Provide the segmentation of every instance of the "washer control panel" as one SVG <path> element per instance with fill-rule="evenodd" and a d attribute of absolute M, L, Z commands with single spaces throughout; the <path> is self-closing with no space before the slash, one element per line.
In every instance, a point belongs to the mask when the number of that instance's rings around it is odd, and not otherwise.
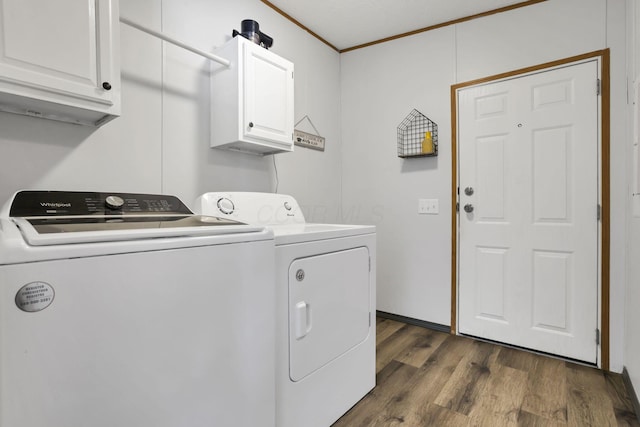
<path fill-rule="evenodd" d="M 10 217 L 72 216 L 111 215 L 136 215 L 155 214 L 188 215 L 193 214 L 176 196 L 132 193 L 68 192 L 64 191 L 22 191 L 17 193 L 11 206 Z"/>

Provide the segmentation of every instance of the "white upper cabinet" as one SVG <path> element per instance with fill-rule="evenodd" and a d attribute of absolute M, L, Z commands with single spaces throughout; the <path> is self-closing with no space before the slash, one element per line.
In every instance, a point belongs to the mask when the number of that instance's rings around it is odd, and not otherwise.
<path fill-rule="evenodd" d="M 219 147 L 263 155 L 293 151 L 294 103 L 294 92 L 293 63 L 238 35 L 216 51 L 216 54 L 230 61 L 231 65 L 227 67 L 217 64 L 212 65 L 211 96 L 211 147 Z"/>
<path fill-rule="evenodd" d="M 0 0 L 0 110 L 86 125 L 99 126 L 120 114 L 120 74 L 118 58 L 119 48 L 118 0 Z"/>

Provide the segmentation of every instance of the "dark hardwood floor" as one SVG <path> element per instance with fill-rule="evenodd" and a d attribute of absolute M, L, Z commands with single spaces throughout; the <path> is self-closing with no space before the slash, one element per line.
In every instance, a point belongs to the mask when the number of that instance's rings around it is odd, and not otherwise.
<path fill-rule="evenodd" d="M 629 426 L 640 427 L 621 375 L 540 355 L 422 328 L 387 319 L 377 318 L 377 386 L 355 406 L 333 425 L 333 427 L 406 426 L 445 426 L 533 426 L 537 427 L 568 426 L 584 427 Z"/>

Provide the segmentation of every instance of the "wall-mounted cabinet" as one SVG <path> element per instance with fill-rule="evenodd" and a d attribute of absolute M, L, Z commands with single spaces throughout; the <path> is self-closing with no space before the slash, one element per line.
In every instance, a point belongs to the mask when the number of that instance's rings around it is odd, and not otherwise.
<path fill-rule="evenodd" d="M 100 0 L 88 1 L 66 0 L 47 1 L 29 0 L 0 0 L 0 96 L 0 110 L 15 113 L 86 125 L 99 126 L 120 114 L 120 72 L 118 58 L 119 46 L 118 0 Z"/>
<path fill-rule="evenodd" d="M 293 151 L 294 105 L 294 67 L 292 63 L 238 35 L 216 51 L 217 55 L 229 60 L 232 64 L 228 67 L 213 63 L 211 79 L 211 147 L 218 147 L 262 155 Z"/>

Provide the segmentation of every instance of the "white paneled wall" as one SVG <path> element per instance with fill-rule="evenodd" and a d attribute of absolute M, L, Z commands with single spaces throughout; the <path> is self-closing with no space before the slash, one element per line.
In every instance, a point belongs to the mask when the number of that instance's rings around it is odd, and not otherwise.
<path fill-rule="evenodd" d="M 359 212 L 361 221 L 378 225 L 378 309 L 439 324 L 450 325 L 451 177 L 451 118 L 450 85 L 611 47 L 612 95 L 611 199 L 612 203 L 611 254 L 611 369 L 622 370 L 625 273 L 625 193 L 626 185 L 625 150 L 625 6 L 623 2 L 600 0 L 556 0 L 542 3 L 342 54 L 343 212 Z M 396 127 L 414 107 L 439 124 L 439 158 L 400 159 L 396 157 Z M 417 215 L 418 198 L 437 198 L 441 212 L 437 215 Z"/>
<path fill-rule="evenodd" d="M 176 37 L 206 49 L 221 45 L 231 38 L 232 29 L 239 29 L 242 19 L 254 19 L 259 22 L 261 31 L 274 38 L 273 52 L 292 61 L 295 66 L 295 121 L 307 114 L 327 139 L 327 150 L 323 153 L 296 147 L 294 152 L 276 155 L 277 178 L 272 156 L 262 157 L 209 148 L 209 110 L 208 106 L 209 82 L 208 76 L 210 63 L 175 46 L 167 45 L 162 66 L 164 82 L 162 128 L 163 139 L 162 182 L 164 191 L 181 195 L 187 200 L 192 200 L 203 192 L 216 190 L 249 191 L 274 191 L 278 180 L 278 192 L 293 194 L 307 212 L 318 212 L 316 206 L 321 206 L 324 212 L 338 212 L 340 200 L 340 173 L 331 173 L 340 169 L 339 101 L 339 54 L 329 48 L 256 0 L 235 1 L 233 8 L 225 1 L 182 0 L 164 0 L 163 5 L 163 31 Z M 322 221 L 331 219 L 318 214 L 309 216 L 311 220 Z"/>
<path fill-rule="evenodd" d="M 414 36 L 343 54 L 342 59 L 342 116 L 344 164 L 343 171 L 343 213 L 354 222 L 372 223 L 378 225 L 378 310 L 442 324 L 450 324 L 450 254 L 451 250 L 450 203 L 451 169 L 449 88 L 455 77 L 455 27 L 446 27 L 420 36 Z M 403 160 L 397 157 L 396 128 L 414 107 L 438 124 L 439 156 Z M 417 215 L 418 198 L 438 199 L 440 213 L 436 215 Z"/>
<path fill-rule="evenodd" d="M 5 202 L 15 190 L 32 188 L 51 189 L 170 193 L 176 195 L 190 205 L 201 192 L 217 190 L 275 191 L 276 187 L 276 171 L 273 157 L 260 157 L 209 148 L 209 62 L 203 58 L 121 24 L 122 100 L 122 116 L 98 129 L 0 113 L 0 203 Z M 294 195 L 305 208 L 317 215 L 310 218 L 318 221 L 333 219 L 338 216 L 340 200 L 340 175 L 339 54 L 317 40 L 257 0 L 237 0 L 231 3 L 224 0 L 120 0 L 120 14 L 153 29 L 162 31 L 208 52 L 230 39 L 232 30 L 239 29 L 242 19 L 254 19 L 260 23 L 261 29 L 275 39 L 272 51 L 295 63 L 296 121 L 308 114 L 327 140 L 327 150 L 323 153 L 297 147 L 295 152 L 275 156 L 280 191 Z"/>
<path fill-rule="evenodd" d="M 98 129 L 9 114 L 0 112 L 0 203 L 4 203 L 13 192 L 19 189 L 36 189 L 105 190 L 151 192 L 159 192 L 161 188 L 160 142 L 161 70 L 159 66 L 160 44 L 149 40 L 143 35 L 123 27 L 121 35 L 123 46 L 121 50 L 122 76 L 122 116 Z M 124 2 L 122 10 L 136 18 L 143 17 L 151 24 L 159 24 L 160 10 L 158 1 L 140 1 L 134 2 Z"/>
<path fill-rule="evenodd" d="M 639 155 L 633 149 L 633 144 L 638 141 L 638 133 L 633 129 L 640 123 L 637 123 L 640 106 L 634 104 L 633 96 L 635 92 L 631 83 L 639 78 L 640 74 L 640 6 L 636 0 L 627 0 L 627 42 L 628 64 L 627 68 L 630 87 L 629 119 L 627 128 L 628 134 L 628 151 L 629 155 L 627 161 L 629 185 L 627 195 L 629 196 L 628 211 L 627 270 L 628 274 L 626 292 L 624 351 L 624 362 L 637 395 L 640 395 L 640 309 L 640 265 L 640 214 L 640 210 L 637 209 L 639 196 L 631 196 L 638 178 L 638 169 L 633 167 L 634 160 L 631 155 Z"/>
<path fill-rule="evenodd" d="M 467 22 L 457 26 L 457 35 L 456 66 L 457 82 L 464 82 L 479 78 L 589 52 L 606 47 L 607 0 L 561 0 L 547 2 Z M 622 30 L 622 23 L 615 23 Z"/>

